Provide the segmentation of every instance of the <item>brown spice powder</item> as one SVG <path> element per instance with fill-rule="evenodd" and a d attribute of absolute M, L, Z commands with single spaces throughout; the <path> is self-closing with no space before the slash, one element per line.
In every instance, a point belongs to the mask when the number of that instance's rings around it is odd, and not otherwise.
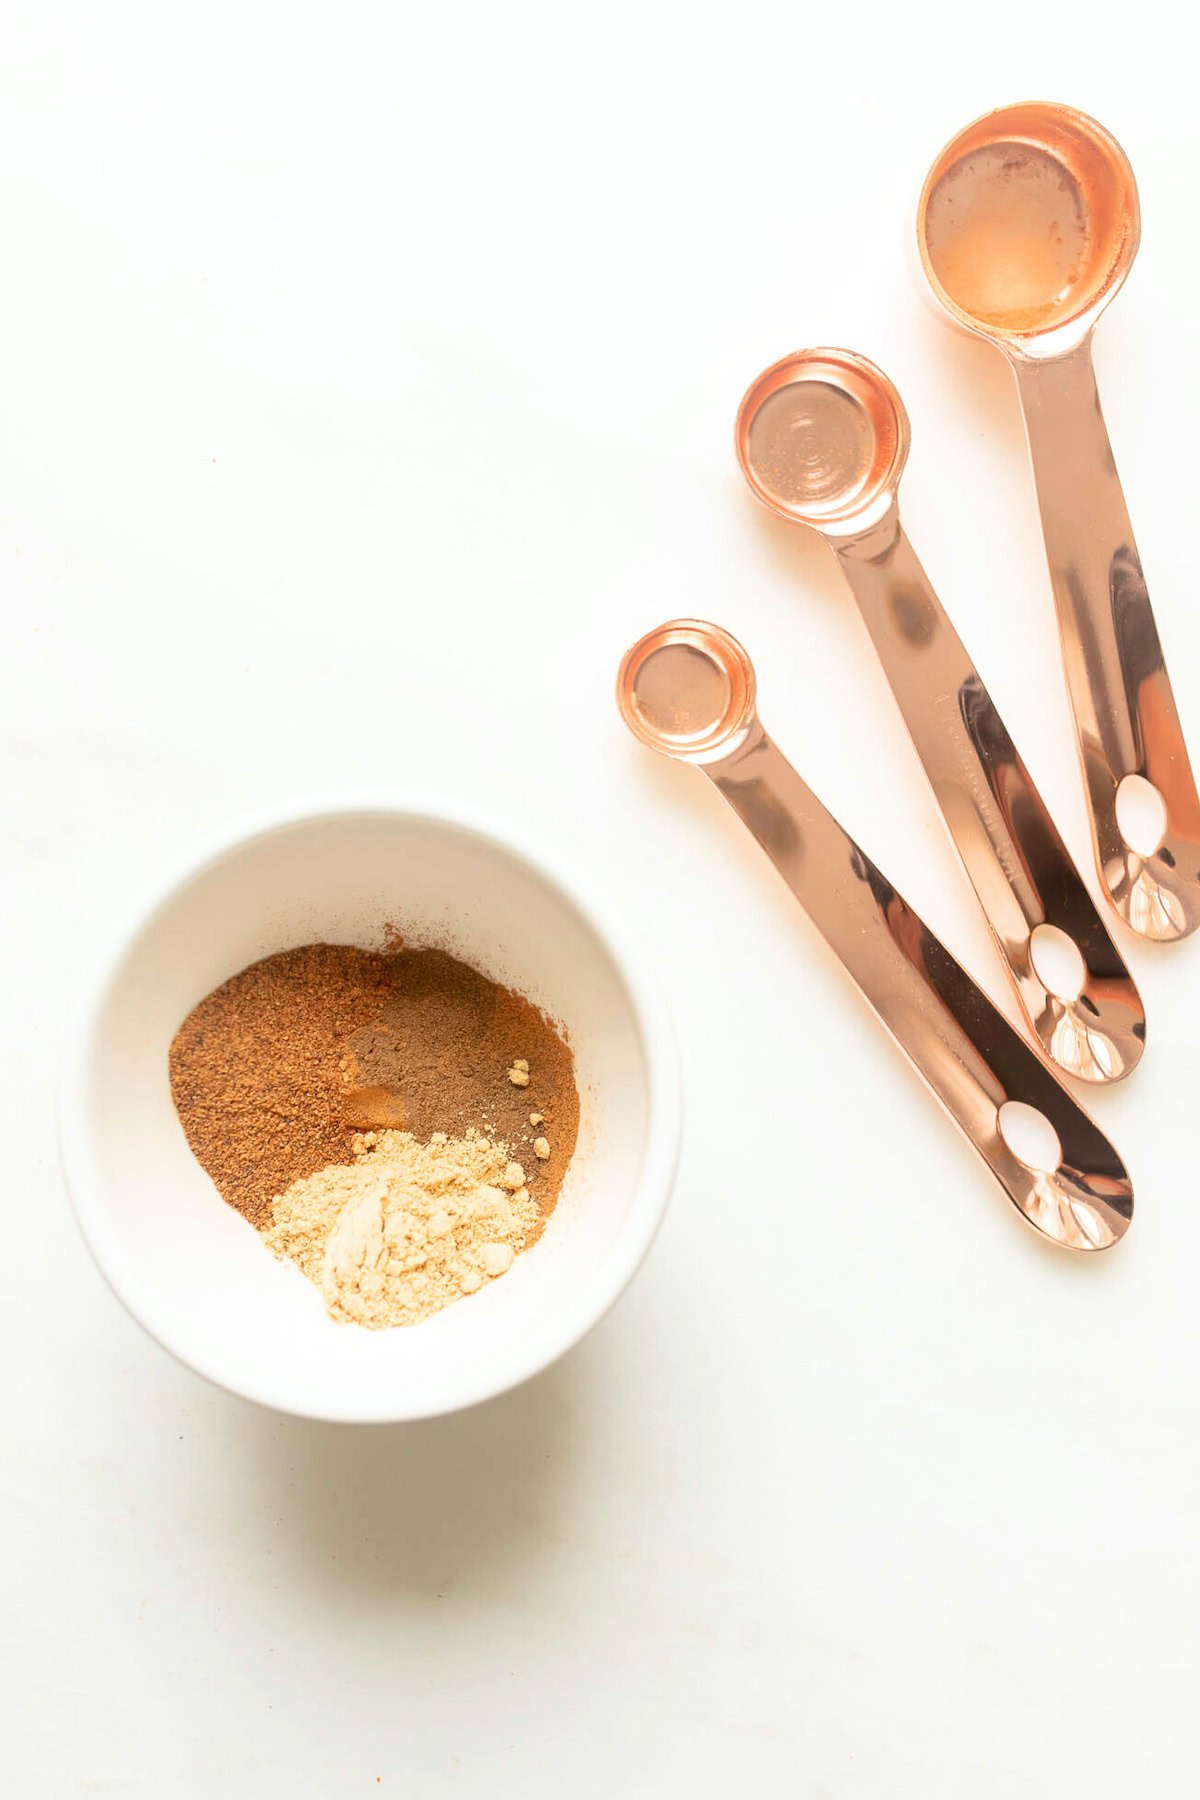
<path fill-rule="evenodd" d="M 320 943 L 286 951 L 255 964 L 211 993 L 188 1015 L 170 1047 L 170 1078 L 175 1104 L 192 1150 L 225 1199 L 261 1229 L 271 1225 L 271 1200 L 298 1179 L 334 1163 L 350 1163 L 355 1132 L 365 1128 L 399 1127 L 426 1141 L 435 1131 L 459 1138 L 471 1127 L 497 1140 L 525 1167 L 531 1193 L 544 1217 L 552 1209 L 576 1143 L 579 1109 L 571 1051 L 551 1022 L 523 996 L 497 985 L 448 953 L 431 949 L 378 953 Z M 519 1058 L 529 1061 L 530 1086 L 520 1090 L 508 1081 L 508 1069 Z M 547 1139 L 551 1155 L 544 1161 L 532 1150 L 535 1136 Z M 531 1110 L 544 1115 L 536 1129 L 528 1121 Z"/>

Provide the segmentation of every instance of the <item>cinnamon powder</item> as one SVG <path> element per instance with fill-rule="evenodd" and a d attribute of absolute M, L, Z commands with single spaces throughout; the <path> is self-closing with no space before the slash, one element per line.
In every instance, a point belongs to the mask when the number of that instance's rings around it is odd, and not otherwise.
<path fill-rule="evenodd" d="M 527 1172 L 528 1187 L 543 1217 L 552 1209 L 576 1143 L 579 1109 L 571 1051 L 555 1027 L 531 1002 L 443 951 L 428 949 L 370 952 L 347 946 L 314 944 L 272 955 L 235 976 L 202 1000 L 182 1024 L 170 1048 L 169 1069 L 174 1102 L 192 1150 L 225 1199 L 259 1228 L 271 1227 L 271 1201 L 298 1179 L 353 1158 L 353 1139 L 362 1129 L 397 1128 L 424 1142 L 438 1131 L 457 1137 L 476 1130 L 502 1143 Z M 508 1070 L 519 1059 L 529 1062 L 530 1086 L 519 1089 L 508 1080 Z M 551 1154 L 545 1161 L 532 1148 L 535 1137 L 546 1138 Z"/>

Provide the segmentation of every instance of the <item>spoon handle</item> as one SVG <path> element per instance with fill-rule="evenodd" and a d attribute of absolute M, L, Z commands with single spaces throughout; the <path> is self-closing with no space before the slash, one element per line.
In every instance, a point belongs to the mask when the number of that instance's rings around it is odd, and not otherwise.
<path fill-rule="evenodd" d="M 894 514 L 874 535 L 839 546 L 839 556 L 961 860 L 973 885 L 1038 1042 L 1053 1061 L 1076 1077 L 1100 1082 L 1117 1079 L 1135 1067 L 1144 1046 L 1145 1016 L 1138 991 L 1007 729 Z M 1053 993 L 1037 970 L 1037 927 L 1050 925 L 1067 936 L 1082 958 L 1083 980 L 1075 992 Z"/>
<path fill-rule="evenodd" d="M 1026 425 L 1086 788 L 1097 865 L 1104 888 L 1123 919 L 1145 937 L 1168 942 L 1185 936 L 1200 926 L 1200 803 L 1096 386 L 1089 339 L 1060 358 L 1047 361 L 1012 358 Z M 1117 816 L 1117 787 L 1128 777 L 1140 777 L 1155 789 L 1165 818 L 1165 832 L 1153 852 L 1143 855 L 1126 840 Z M 1148 851 L 1158 826 L 1141 845 Z"/>
<path fill-rule="evenodd" d="M 756 721 L 744 742 L 730 755 L 704 769 L 764 850 L 874 1009 L 1027 1220 L 1052 1241 L 1081 1251 L 1105 1248 L 1125 1233 L 1132 1214 L 1133 1196 L 1128 1174 L 1110 1143 L 1007 1021 L 813 794 Z M 1062 1161 L 1053 1173 L 1038 1172 L 1013 1155 L 1000 1129 L 999 1109 L 1012 1100 L 1033 1106 L 1052 1124 L 1062 1150 Z"/>

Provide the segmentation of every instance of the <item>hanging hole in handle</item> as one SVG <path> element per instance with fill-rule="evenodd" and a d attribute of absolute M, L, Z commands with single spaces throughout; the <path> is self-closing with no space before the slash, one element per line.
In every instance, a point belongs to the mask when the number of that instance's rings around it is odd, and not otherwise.
<path fill-rule="evenodd" d="M 1059 927 L 1043 922 L 1035 927 L 1030 938 L 1030 957 L 1035 973 L 1049 993 L 1065 1003 L 1071 1003 L 1079 998 L 1087 978 L 1087 967 L 1076 943 Z"/>
<path fill-rule="evenodd" d="M 1120 782 L 1116 790 L 1115 807 L 1118 828 L 1126 845 L 1138 855 L 1147 858 L 1154 856 L 1160 848 L 1167 833 L 1168 824 L 1165 804 L 1159 791 L 1145 776 L 1128 773 Z"/>
<path fill-rule="evenodd" d="M 1010 1100 L 1002 1104 L 997 1113 L 998 1128 L 1008 1149 L 1028 1169 L 1039 1174 L 1054 1174 L 1062 1165 L 1062 1148 L 1057 1132 L 1044 1113 L 1024 1102 Z"/>

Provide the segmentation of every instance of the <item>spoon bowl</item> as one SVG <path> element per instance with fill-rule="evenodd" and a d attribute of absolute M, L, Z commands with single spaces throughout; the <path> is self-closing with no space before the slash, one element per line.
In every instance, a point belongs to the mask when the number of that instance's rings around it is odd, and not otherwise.
<path fill-rule="evenodd" d="M 755 497 L 778 515 L 834 535 L 848 527 L 857 530 L 890 507 L 908 454 L 910 435 L 907 414 L 893 385 L 871 361 L 846 350 L 825 348 L 792 353 L 767 369 L 750 387 L 739 408 L 735 429 L 735 446 L 740 466 Z"/>
<path fill-rule="evenodd" d="M 1049 103 L 1025 103 L 996 110 L 966 127 L 942 150 L 926 177 L 918 207 L 917 238 L 923 269 L 934 295 L 955 322 L 975 334 L 1037 353 L 1044 345 L 1059 351 L 1066 337 L 1084 336 L 1123 281 L 1136 253 L 1140 231 L 1138 194 L 1131 166 L 1117 141 L 1096 121 L 1070 107 Z"/>
<path fill-rule="evenodd" d="M 701 763 L 727 755 L 745 735 L 755 715 L 756 693 L 754 671 L 744 648 L 721 627 L 695 620 L 677 620 L 652 631 L 629 650 L 620 664 L 617 685 L 617 705 L 628 728 L 644 745 L 681 761 Z"/>

